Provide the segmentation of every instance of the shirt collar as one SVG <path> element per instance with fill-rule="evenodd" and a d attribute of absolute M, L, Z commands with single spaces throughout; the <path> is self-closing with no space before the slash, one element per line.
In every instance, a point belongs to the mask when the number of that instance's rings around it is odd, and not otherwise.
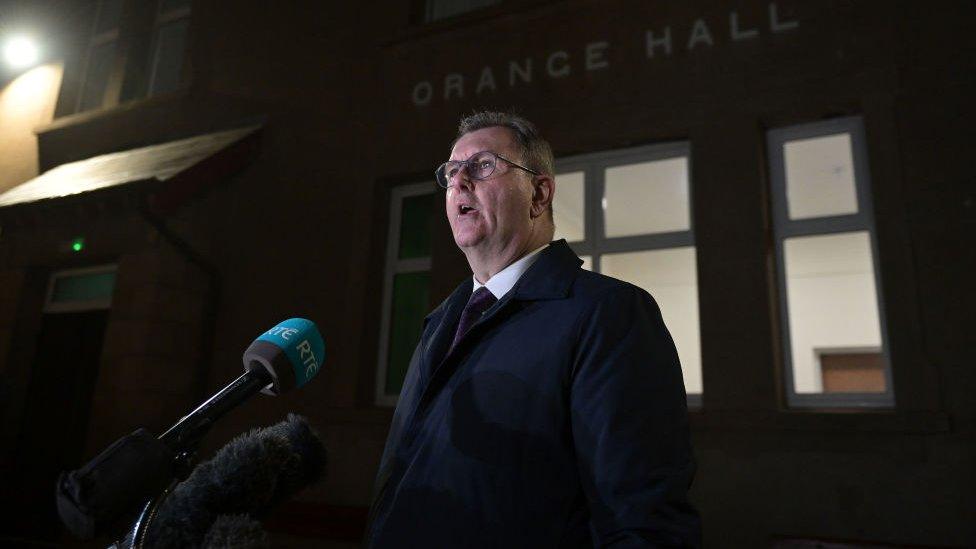
<path fill-rule="evenodd" d="M 539 253 L 549 245 L 548 243 L 524 256 L 493 276 L 484 284 L 479 283 L 477 279 L 472 275 L 473 284 L 472 293 L 482 287 L 487 287 L 490 292 L 494 295 L 496 299 L 500 299 L 509 292 L 523 274 L 535 261 L 538 257 Z"/>

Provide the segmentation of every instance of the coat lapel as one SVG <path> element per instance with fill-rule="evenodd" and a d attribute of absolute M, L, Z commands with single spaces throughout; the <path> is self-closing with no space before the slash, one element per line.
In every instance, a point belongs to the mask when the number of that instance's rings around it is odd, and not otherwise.
<path fill-rule="evenodd" d="M 558 299 L 565 297 L 582 262 L 569 247 L 563 239 L 551 244 L 522 276 L 508 293 L 484 314 L 469 330 L 458 343 L 456 350 L 462 350 L 466 343 L 478 338 L 486 326 L 499 322 L 519 308 L 519 303 L 539 300 Z M 452 357 L 444 356 L 445 361 Z M 457 317 L 453 326 L 457 326 Z"/>
<path fill-rule="evenodd" d="M 433 325 L 433 331 L 427 340 L 423 342 L 422 365 L 421 372 L 425 386 L 430 379 L 432 373 L 444 359 L 452 341 L 461 314 L 470 296 L 472 289 L 472 282 L 470 278 L 459 285 L 442 305 L 428 316 L 425 321 Z"/>
<path fill-rule="evenodd" d="M 513 292 L 509 292 L 500 300 L 487 310 L 481 318 L 477 320 L 461 338 L 455 347 L 445 354 L 440 364 L 435 370 L 435 372 L 443 365 L 464 349 L 467 344 L 472 340 L 476 339 L 485 326 L 490 324 L 498 319 L 511 310 L 512 296 Z M 459 311 L 450 331 L 452 338 L 457 328 L 461 311 Z M 448 346 L 445 350 L 449 349 L 450 340 Z"/>

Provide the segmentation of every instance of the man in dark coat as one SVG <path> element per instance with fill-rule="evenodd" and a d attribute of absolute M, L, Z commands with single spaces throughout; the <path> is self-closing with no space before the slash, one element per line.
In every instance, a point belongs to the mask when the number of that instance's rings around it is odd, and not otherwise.
<path fill-rule="evenodd" d="M 580 268 L 581 262 L 563 240 L 550 243 L 554 233 L 551 205 L 555 187 L 552 151 L 529 122 L 511 114 L 480 112 L 462 121 L 450 158 L 437 172 L 438 182 L 446 189 L 446 210 L 456 242 L 468 259 L 473 275 L 425 319 L 421 340 L 412 357 L 380 466 L 367 540 L 368 547 L 679 547 L 700 545 L 700 522 L 686 495 L 694 473 L 683 382 L 675 347 L 652 296 L 636 286 Z"/>

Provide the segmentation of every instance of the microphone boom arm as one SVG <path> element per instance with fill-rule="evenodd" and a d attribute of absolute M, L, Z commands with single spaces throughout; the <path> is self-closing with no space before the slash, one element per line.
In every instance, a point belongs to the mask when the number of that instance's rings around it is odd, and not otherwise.
<path fill-rule="evenodd" d="M 192 451 L 216 420 L 254 394 L 264 389 L 273 383 L 273 378 L 267 370 L 261 368 L 247 371 L 181 419 L 157 438 L 162 442 L 179 453 Z"/>

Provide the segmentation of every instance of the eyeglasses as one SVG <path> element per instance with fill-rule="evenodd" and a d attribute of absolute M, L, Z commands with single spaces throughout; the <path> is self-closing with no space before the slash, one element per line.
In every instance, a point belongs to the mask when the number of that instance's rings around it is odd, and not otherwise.
<path fill-rule="evenodd" d="M 438 185 L 445 189 L 451 187 L 455 178 L 460 174 L 462 170 L 466 170 L 471 180 L 484 180 L 492 175 L 497 165 L 498 160 L 502 160 L 516 167 L 534 175 L 541 175 L 540 173 L 516 163 L 502 156 L 490 151 L 482 151 L 474 154 L 467 160 L 459 161 L 454 160 L 443 163 L 436 169 L 435 174 Z"/>

